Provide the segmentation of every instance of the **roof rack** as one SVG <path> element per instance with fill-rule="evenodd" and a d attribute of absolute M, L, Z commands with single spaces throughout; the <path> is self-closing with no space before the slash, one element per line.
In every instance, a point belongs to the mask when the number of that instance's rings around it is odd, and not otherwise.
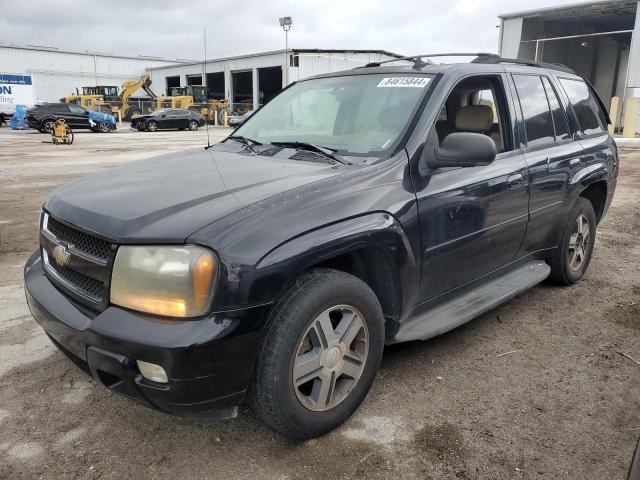
<path fill-rule="evenodd" d="M 524 65 L 557 70 L 572 74 L 576 74 L 574 70 L 562 64 L 541 62 L 531 60 L 504 58 L 496 54 L 479 52 L 481 53 L 449 53 L 423 54 L 398 58 L 379 62 L 371 62 L 359 68 L 377 67 L 387 63 L 406 60 L 414 62 L 413 68 L 417 69 L 425 66 L 429 63 L 423 61 L 423 58 L 440 57 L 475 57 L 470 63 L 480 63 L 491 64 L 508 63 Z"/>
<path fill-rule="evenodd" d="M 448 57 L 452 56 L 471 57 L 498 57 L 497 55 L 490 53 L 437 53 L 435 54 L 424 54 L 404 57 L 378 62 L 372 62 L 367 64 L 362 68 L 373 67 L 377 67 L 383 64 L 392 62 L 405 60 L 414 62 L 414 68 L 420 68 L 428 64 L 422 61 L 422 58 L 439 57 Z"/>

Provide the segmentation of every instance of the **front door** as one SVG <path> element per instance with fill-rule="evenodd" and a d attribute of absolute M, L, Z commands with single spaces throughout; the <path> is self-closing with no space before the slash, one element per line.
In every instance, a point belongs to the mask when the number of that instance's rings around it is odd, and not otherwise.
<path fill-rule="evenodd" d="M 469 77 L 458 83 L 451 92 L 438 121 L 431 131 L 428 142 L 437 143 L 454 130 L 486 134 L 495 140 L 498 153 L 496 158 L 490 165 L 482 166 L 434 170 L 422 181 L 415 182 L 421 235 L 422 273 L 419 301 L 424 302 L 494 271 L 512 261 L 523 239 L 528 219 L 528 176 L 526 163 L 520 150 L 513 147 L 513 113 L 504 88 L 504 75 Z"/>
<path fill-rule="evenodd" d="M 70 112 L 68 117 L 65 117 L 67 122 L 73 128 L 88 128 L 89 124 L 88 111 L 81 107 L 74 105 L 68 105 Z"/>

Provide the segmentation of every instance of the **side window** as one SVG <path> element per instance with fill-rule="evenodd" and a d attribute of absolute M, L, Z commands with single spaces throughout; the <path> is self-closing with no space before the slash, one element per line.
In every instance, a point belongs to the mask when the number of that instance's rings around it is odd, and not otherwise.
<path fill-rule="evenodd" d="M 84 113 L 85 111 L 83 108 L 72 105 L 68 105 L 70 106 L 68 107 L 73 114 L 80 115 Z"/>
<path fill-rule="evenodd" d="M 565 114 L 563 108 L 562 108 L 556 93 L 547 77 L 542 77 L 542 79 L 547 95 L 552 114 L 555 129 L 556 139 L 559 140 L 565 140 L 569 138 L 568 126 Z"/>
<path fill-rule="evenodd" d="M 59 114 L 68 114 L 70 111 L 70 109 L 68 105 L 56 105 L 52 110 L 54 113 Z"/>
<path fill-rule="evenodd" d="M 478 75 L 463 79 L 455 86 L 447 98 L 437 118 L 430 137 L 433 142 L 437 141 L 440 145 L 449 134 L 457 132 L 468 132 L 484 134 L 489 137 L 495 142 L 497 153 L 512 151 L 512 137 L 508 106 L 501 78 L 497 75 Z"/>
<path fill-rule="evenodd" d="M 493 123 L 497 123 L 498 118 L 496 104 L 492 90 L 486 89 L 487 90 L 482 90 L 477 93 L 477 100 L 476 104 L 489 106 L 493 112 Z"/>
<path fill-rule="evenodd" d="M 605 132 L 607 123 L 606 118 L 592 92 L 585 82 L 581 80 L 567 79 L 559 79 L 567 94 L 575 112 L 582 132 L 586 135 Z"/>
<path fill-rule="evenodd" d="M 555 139 L 551 113 L 543 85 L 540 76 L 534 75 L 513 75 L 524 119 L 527 142 L 528 147 L 532 147 L 554 143 Z"/>

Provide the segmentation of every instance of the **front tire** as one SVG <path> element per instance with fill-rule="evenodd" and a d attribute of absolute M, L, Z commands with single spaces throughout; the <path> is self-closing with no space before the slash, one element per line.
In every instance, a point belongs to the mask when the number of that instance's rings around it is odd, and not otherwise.
<path fill-rule="evenodd" d="M 596 216 L 592 204 L 586 198 L 578 197 L 563 231 L 559 248 L 549 260 L 551 270 L 550 279 L 555 283 L 562 285 L 570 285 L 581 280 L 589 265 L 595 244 L 596 228 Z"/>
<path fill-rule="evenodd" d="M 150 132 L 155 132 L 159 129 L 158 128 L 157 122 L 153 121 L 149 121 L 147 125 L 147 130 Z"/>
<path fill-rule="evenodd" d="M 111 131 L 111 125 L 105 122 L 100 122 L 98 125 L 98 131 L 101 133 L 110 133 Z"/>
<path fill-rule="evenodd" d="M 267 322 L 267 332 L 260 348 L 256 370 L 251 390 L 251 403 L 258 416 L 273 429 L 288 437 L 299 439 L 317 437 L 339 426 L 350 417 L 366 396 L 373 382 L 381 360 L 384 346 L 384 320 L 381 307 L 373 291 L 360 279 L 340 271 L 321 268 L 301 275 L 273 309 Z"/>
<path fill-rule="evenodd" d="M 197 131 L 199 127 L 199 125 L 197 121 L 192 120 L 192 121 L 189 122 L 188 127 L 190 131 Z"/>

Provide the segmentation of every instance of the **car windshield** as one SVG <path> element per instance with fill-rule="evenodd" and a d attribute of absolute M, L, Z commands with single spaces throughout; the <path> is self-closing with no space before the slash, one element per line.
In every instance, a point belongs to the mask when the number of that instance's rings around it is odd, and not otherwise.
<path fill-rule="evenodd" d="M 150 114 L 152 116 L 156 116 L 161 115 L 166 113 L 169 109 L 160 109 L 155 111 Z"/>
<path fill-rule="evenodd" d="M 255 140 L 262 143 L 283 142 L 304 142 L 336 150 L 343 155 L 362 156 L 383 156 L 395 145 L 416 110 L 427 90 L 432 77 L 428 75 L 375 74 L 371 75 L 356 75 L 324 78 L 302 81 L 288 88 L 252 115 L 234 134 Z"/>

